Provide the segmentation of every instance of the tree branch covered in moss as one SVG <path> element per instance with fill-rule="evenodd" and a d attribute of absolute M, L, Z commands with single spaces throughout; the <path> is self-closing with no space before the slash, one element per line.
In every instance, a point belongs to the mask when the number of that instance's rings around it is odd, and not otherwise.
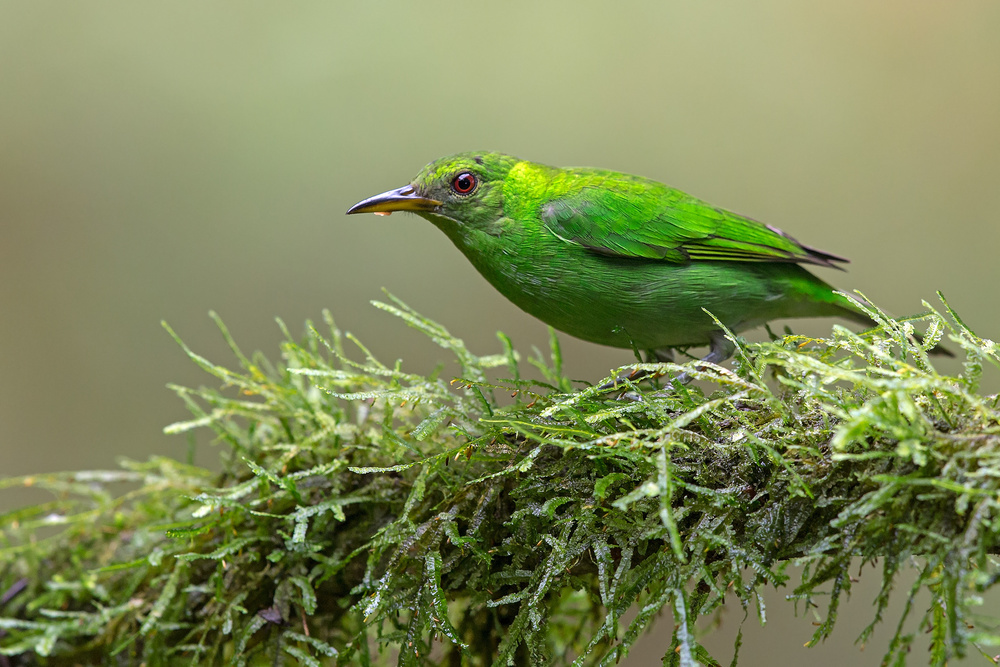
<path fill-rule="evenodd" d="M 864 641 L 879 622 L 896 628 L 884 662 L 903 665 L 914 636 L 912 618 L 931 629 L 931 660 L 934 664 L 1000 643 L 996 621 L 976 615 L 983 596 L 997 581 L 1000 495 L 1000 413 L 997 397 L 978 393 L 984 364 L 1000 366 L 997 346 L 971 332 L 951 310 L 897 322 L 872 309 L 882 327 L 860 336 L 837 326 L 828 340 L 793 336 L 738 347 L 735 371 L 709 364 L 641 364 L 669 377 L 685 371 L 706 385 L 623 385 L 632 401 L 566 379 L 554 335 L 550 353 L 529 358 L 543 379 L 523 379 L 520 358 L 503 334 L 501 353 L 478 357 L 442 327 L 394 300 L 379 304 L 449 352 L 461 367 L 461 378 L 423 377 L 377 360 L 360 342 L 338 330 L 328 315 L 324 334 L 310 325 L 303 341 L 286 334 L 279 364 L 242 353 L 219 321 L 240 368 L 231 371 L 184 348 L 218 388 L 174 388 L 194 417 L 166 429 L 178 435 L 211 428 L 224 458 L 220 474 L 165 458 L 123 463 L 121 470 L 48 474 L 0 480 L 0 489 L 32 485 L 52 491 L 52 500 L 0 515 L 0 655 L 11 664 L 135 663 L 405 665 L 615 664 L 664 609 L 674 617 L 673 645 L 664 664 L 718 664 L 698 642 L 697 620 L 727 604 L 761 609 L 763 587 L 784 586 L 822 616 L 811 643 L 822 641 L 834 630 L 839 603 L 851 591 L 850 565 L 857 559 L 882 563 L 882 587 Z M 960 376 L 940 375 L 926 354 L 944 336 L 967 357 Z M 891 595 L 907 599 L 900 617 L 886 618 Z M 893 590 L 903 571 L 916 571 L 909 590 Z M 800 582 L 789 582 L 788 564 L 804 565 Z M 914 323 L 927 330 L 922 342 L 912 336 Z"/>

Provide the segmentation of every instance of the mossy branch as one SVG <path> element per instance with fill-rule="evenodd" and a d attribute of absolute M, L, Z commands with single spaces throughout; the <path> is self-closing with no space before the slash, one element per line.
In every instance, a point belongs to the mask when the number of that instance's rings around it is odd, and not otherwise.
<path fill-rule="evenodd" d="M 167 427 L 171 434 L 211 428 L 224 455 L 221 474 L 162 458 L 122 464 L 122 470 L 49 474 L 0 480 L 0 488 L 35 486 L 52 491 L 52 500 L 0 515 L 0 660 L 12 664 L 140 663 L 364 665 L 398 661 L 401 665 L 615 664 L 664 609 L 673 615 L 675 631 L 664 664 L 718 664 L 698 642 L 697 620 L 727 604 L 761 609 L 763 587 L 788 585 L 788 563 L 805 566 L 791 596 L 822 614 L 812 644 L 830 636 L 841 600 L 852 590 L 851 561 L 882 562 L 882 586 L 865 640 L 886 617 L 891 595 L 907 598 L 884 662 L 901 665 L 914 638 L 906 619 L 916 616 L 931 632 L 931 661 L 936 664 L 1000 642 L 995 620 L 976 615 L 983 596 L 998 580 L 1000 429 L 998 398 L 978 392 L 984 365 L 1000 366 L 997 345 L 974 334 L 950 309 L 899 322 L 872 310 L 883 326 L 862 336 L 837 326 L 829 340 L 790 335 L 757 345 L 738 341 L 736 371 L 701 363 L 640 365 L 668 377 L 684 371 L 712 388 L 624 384 L 632 401 L 565 378 L 555 336 L 550 356 L 529 359 L 544 379 L 524 380 L 512 342 L 501 334 L 501 353 L 479 357 L 442 327 L 395 300 L 375 304 L 421 331 L 455 358 L 463 375 L 456 381 L 407 373 L 401 363 L 384 364 L 327 318 L 325 334 L 310 325 L 302 342 L 286 334 L 280 365 L 242 353 L 220 321 L 240 367 L 231 371 L 184 349 L 221 387 L 174 389 L 194 414 L 192 420 Z M 955 377 L 939 374 L 926 353 L 945 336 L 966 355 L 963 372 Z M 903 570 L 917 573 L 909 591 L 892 591 Z M 914 323 L 927 328 L 922 341 L 912 336 Z"/>

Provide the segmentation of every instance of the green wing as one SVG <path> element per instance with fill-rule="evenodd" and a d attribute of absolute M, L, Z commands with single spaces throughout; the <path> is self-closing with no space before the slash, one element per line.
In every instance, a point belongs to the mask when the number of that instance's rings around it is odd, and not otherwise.
<path fill-rule="evenodd" d="M 777 228 L 714 207 L 682 192 L 653 181 L 625 176 L 620 177 L 594 172 L 582 178 L 578 175 L 568 183 L 570 192 L 555 196 L 541 207 L 540 218 L 549 231 L 565 241 L 580 245 L 598 253 L 613 256 L 664 260 L 679 263 L 694 261 L 792 262 L 817 264 L 837 268 L 832 262 L 847 262 L 845 258 L 804 246 Z"/>

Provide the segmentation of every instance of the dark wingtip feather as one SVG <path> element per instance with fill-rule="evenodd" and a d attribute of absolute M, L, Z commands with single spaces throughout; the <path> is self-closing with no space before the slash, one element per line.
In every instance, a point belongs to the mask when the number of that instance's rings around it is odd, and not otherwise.
<path fill-rule="evenodd" d="M 847 271 L 836 263 L 849 263 L 850 259 L 834 254 L 823 251 L 807 246 L 799 244 L 806 251 L 807 255 L 802 261 L 819 265 L 843 271 Z"/>
<path fill-rule="evenodd" d="M 764 226 L 771 231 L 791 241 L 797 245 L 805 252 L 804 256 L 800 255 L 793 257 L 792 261 L 803 263 L 809 263 L 844 271 L 846 270 L 835 263 L 848 263 L 851 261 L 844 257 L 817 249 L 803 244 L 793 237 L 777 227 L 768 224 Z"/>

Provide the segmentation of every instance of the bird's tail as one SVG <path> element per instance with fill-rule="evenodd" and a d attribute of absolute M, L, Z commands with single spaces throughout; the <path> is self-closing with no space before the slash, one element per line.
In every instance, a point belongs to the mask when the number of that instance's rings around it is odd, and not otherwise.
<path fill-rule="evenodd" d="M 862 299 L 834 291 L 830 288 L 829 294 L 824 301 L 834 308 L 834 315 L 856 322 L 869 328 L 876 326 L 880 324 L 870 317 L 861 306 Z M 955 357 L 953 352 L 939 344 L 928 350 L 928 354 L 949 357 Z M 913 336 L 918 342 L 923 343 L 923 336 L 914 332 Z"/>

